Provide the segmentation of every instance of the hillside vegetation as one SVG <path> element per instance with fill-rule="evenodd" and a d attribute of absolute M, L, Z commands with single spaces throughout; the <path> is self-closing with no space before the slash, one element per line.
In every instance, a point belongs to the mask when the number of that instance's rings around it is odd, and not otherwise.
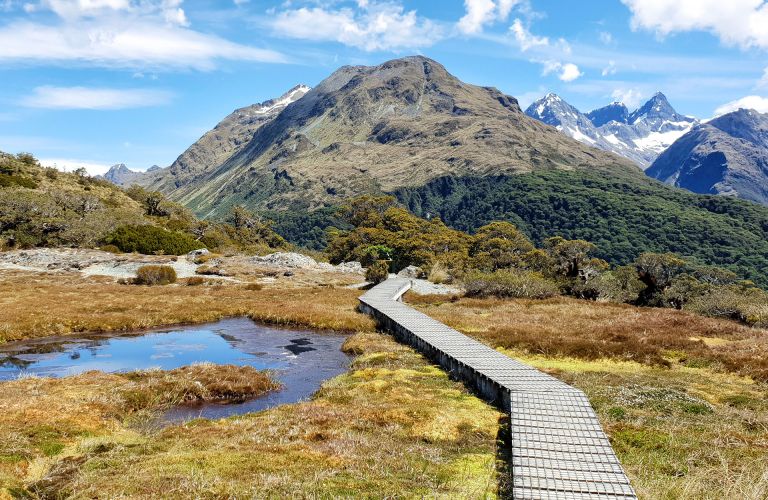
<path fill-rule="evenodd" d="M 12 155 L 0 152 L 0 249 L 64 246 L 90 248 L 107 245 L 115 251 L 179 255 L 196 249 L 207 248 L 223 251 L 239 251 L 253 253 L 265 253 L 277 248 L 288 248 L 287 242 L 273 231 L 269 222 L 239 206 L 234 206 L 223 221 L 214 222 L 198 220 L 188 209 L 168 200 L 163 194 L 136 186 L 124 190 L 107 181 L 89 176 L 83 169 L 68 174 L 52 168 L 43 168 L 31 154 Z"/>
<path fill-rule="evenodd" d="M 501 221 L 491 221 L 470 234 L 448 227 L 437 216 L 422 220 L 396 204 L 393 197 L 363 196 L 352 200 L 339 212 L 353 230 L 330 230 L 327 254 L 333 264 L 356 259 L 369 268 L 369 281 L 386 279 L 387 271 L 397 272 L 409 266 L 417 266 L 421 274 L 436 282 L 455 281 L 463 283 L 468 295 L 543 299 L 561 294 L 592 300 L 691 310 L 707 315 L 730 318 L 752 325 L 768 326 L 768 293 L 726 269 L 701 264 L 695 260 L 686 260 L 672 253 L 642 252 L 628 265 L 614 266 L 598 257 L 600 246 L 582 239 L 566 239 L 560 236 L 547 237 L 537 246 L 512 223 Z"/>
<path fill-rule="evenodd" d="M 114 185 L 88 177 L 85 172 L 63 173 L 51 168 L 42 168 L 33 156 L 26 154 L 15 156 L 0 152 L 0 247 L 67 246 L 96 246 L 108 234 L 120 225 L 144 222 L 143 212 L 139 203 L 132 199 Z"/>
<path fill-rule="evenodd" d="M 629 172 L 607 176 L 600 172 L 544 170 L 520 175 L 487 177 L 441 178 L 417 188 L 400 189 L 396 193 L 397 198 L 415 214 L 422 216 L 438 216 L 450 226 L 465 231 L 473 231 L 494 220 L 511 221 L 537 245 L 552 236 L 586 240 L 596 245 L 595 256 L 617 265 L 628 264 L 644 252 L 672 252 L 698 263 L 725 267 L 763 286 L 768 286 L 768 208 L 744 201 L 723 197 L 696 195 L 668 187 L 637 173 Z"/>

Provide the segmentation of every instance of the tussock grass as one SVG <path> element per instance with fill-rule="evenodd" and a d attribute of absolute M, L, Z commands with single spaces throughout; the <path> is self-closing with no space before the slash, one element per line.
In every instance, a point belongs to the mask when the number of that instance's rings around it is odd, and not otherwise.
<path fill-rule="evenodd" d="M 116 331 L 141 329 L 164 325 L 206 322 L 232 316 L 248 316 L 262 323 L 348 332 L 373 330 L 373 321 L 355 311 L 360 291 L 340 288 L 318 287 L 280 288 L 268 287 L 258 290 L 246 285 L 228 284 L 220 286 L 191 287 L 187 286 L 158 287 L 136 287 L 122 286 L 107 279 L 89 279 L 60 275 L 7 274 L 0 282 L 0 342 L 29 338 L 88 331 Z"/>
<path fill-rule="evenodd" d="M 34 443 L 23 439 L 12 448 L 4 438 L 0 462 L 0 485 L 22 493 L 30 491 L 50 496 L 101 498 L 129 497 L 148 498 L 261 498 L 402 497 L 489 498 L 496 492 L 496 438 L 499 413 L 475 397 L 420 356 L 384 335 L 370 333 L 351 336 L 343 349 L 359 354 L 350 372 L 327 382 L 312 401 L 216 421 L 196 420 L 149 434 L 127 424 L 124 415 L 133 411 L 114 388 L 139 384 L 154 394 L 183 394 L 174 383 L 167 392 L 164 372 L 145 372 L 122 376 L 93 373 L 58 380 L 42 379 L 1 383 L 0 398 L 14 404 L 14 413 L 0 415 L 2 437 L 40 435 Z M 47 456 L 39 443 L 44 439 L 61 444 Z M 206 365 L 189 367 L 198 378 Z M 25 419 L 13 418 L 21 413 L 30 416 Z M 15 426 L 13 430 L 4 425 L 7 420 Z"/>
<path fill-rule="evenodd" d="M 549 373 L 585 391 L 641 499 L 709 498 L 728 499 L 768 499 L 768 384 L 761 382 L 766 354 L 766 331 L 670 309 L 642 308 L 561 298 L 540 301 L 524 300 L 472 299 L 453 297 L 419 297 L 408 294 L 407 300 L 432 316 L 504 352 Z"/>
<path fill-rule="evenodd" d="M 744 326 L 732 321 L 705 317 L 684 311 L 658 308 L 641 308 L 625 305 L 594 302 L 560 297 L 546 300 L 519 300 L 452 298 L 433 296 L 415 296 L 409 293 L 407 300 L 425 312 L 453 327 L 496 347 L 512 348 L 529 353 L 550 356 L 566 356 L 589 360 L 608 358 L 668 367 L 674 364 L 686 366 L 705 366 L 750 376 L 757 380 L 768 381 L 768 331 Z"/>
<path fill-rule="evenodd" d="M 73 465 L 72 458 L 76 458 L 78 466 L 88 458 L 78 454 L 72 447 L 98 448 L 92 442 L 111 435 L 137 437 L 132 425 L 143 422 L 156 412 L 187 401 L 212 400 L 240 400 L 278 389 L 279 385 L 266 374 L 252 368 L 228 365 L 197 364 L 168 371 L 154 370 L 117 374 L 107 374 L 95 371 L 61 379 L 26 377 L 13 381 L 0 383 L 0 448 L 0 488 L 21 488 L 25 477 L 39 473 L 30 483 L 33 492 L 46 496 L 57 483 L 68 480 L 70 472 L 54 480 Z"/>

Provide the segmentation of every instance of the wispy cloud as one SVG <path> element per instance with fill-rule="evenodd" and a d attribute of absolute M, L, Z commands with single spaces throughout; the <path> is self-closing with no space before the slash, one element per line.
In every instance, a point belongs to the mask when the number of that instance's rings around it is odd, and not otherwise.
<path fill-rule="evenodd" d="M 519 0 L 464 0 L 466 14 L 457 22 L 457 27 L 463 34 L 475 34 L 481 32 L 486 25 L 501 21 L 506 21 L 511 11 L 516 5 L 522 2 Z"/>
<path fill-rule="evenodd" d="M 41 63 L 80 63 L 105 67 L 134 67 L 211 69 L 219 59 L 267 62 L 285 62 L 285 56 L 275 51 L 234 43 L 218 36 L 193 30 L 189 26 L 189 22 L 179 0 L 129 2 L 125 0 L 83 0 L 75 2 L 60 0 L 47 0 L 38 4 L 28 4 L 31 11 L 38 12 L 45 19 L 46 10 L 58 16 L 54 22 L 15 21 L 0 27 L 0 62 Z"/>
<path fill-rule="evenodd" d="M 116 110 L 120 109 L 155 106 L 169 103 L 173 96 L 170 92 L 147 89 L 120 89 L 102 88 L 42 86 L 34 89 L 32 94 L 23 98 L 21 104 L 27 107 L 53 109 Z"/>
<path fill-rule="evenodd" d="M 319 7 L 292 9 L 274 12 L 268 24 L 276 35 L 288 38 L 317 41 L 333 41 L 368 51 L 411 49 L 430 46 L 445 36 L 442 27 L 431 20 L 418 16 L 415 10 L 406 11 L 400 3 L 365 0 L 358 2 L 358 8 L 343 7 L 335 9 Z"/>

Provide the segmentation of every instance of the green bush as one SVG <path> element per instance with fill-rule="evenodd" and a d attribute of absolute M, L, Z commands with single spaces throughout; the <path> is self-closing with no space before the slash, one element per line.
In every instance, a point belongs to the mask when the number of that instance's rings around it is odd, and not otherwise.
<path fill-rule="evenodd" d="M 37 187 L 37 183 L 32 179 L 16 175 L 6 174 L 0 174 L 0 188 L 5 187 L 18 186 L 30 189 L 34 189 Z"/>
<path fill-rule="evenodd" d="M 478 272 L 470 273 L 463 279 L 467 296 L 483 297 L 490 296 L 520 298 L 540 299 L 552 297 L 559 294 L 559 288 L 555 283 L 545 278 L 540 273 L 520 270 L 500 270 L 493 272 Z"/>
<path fill-rule="evenodd" d="M 170 231 L 150 225 L 128 225 L 119 227 L 104 239 L 106 244 L 115 246 L 123 252 L 135 252 L 148 254 L 182 255 L 194 250 L 206 247 L 200 242 L 195 240 L 192 236 L 182 233 Z"/>
<path fill-rule="evenodd" d="M 381 260 L 376 261 L 367 268 L 365 276 L 366 280 L 372 283 L 376 284 L 380 283 L 384 281 L 388 278 L 389 272 L 389 265 L 387 261 Z"/>
<path fill-rule="evenodd" d="M 133 283 L 140 285 L 165 285 L 175 283 L 177 279 L 176 273 L 173 267 L 161 265 L 146 265 L 141 267 L 137 271 L 137 276 Z"/>

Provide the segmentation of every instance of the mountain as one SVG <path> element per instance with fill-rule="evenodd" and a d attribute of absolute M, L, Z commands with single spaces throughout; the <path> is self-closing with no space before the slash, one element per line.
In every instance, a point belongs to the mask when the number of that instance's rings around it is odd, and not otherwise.
<path fill-rule="evenodd" d="M 629 116 L 629 112 L 626 106 L 620 102 L 614 102 L 606 106 L 593 110 L 586 115 L 595 127 L 600 127 L 605 124 L 612 121 L 620 123 L 628 123 Z"/>
<path fill-rule="evenodd" d="M 553 234 L 597 243 L 597 255 L 614 263 L 628 263 L 643 251 L 674 251 L 693 261 L 728 267 L 748 278 L 768 285 L 768 208 L 731 198 L 695 195 L 647 177 L 634 163 L 613 153 L 590 147 L 523 113 L 515 99 L 492 88 L 465 84 L 435 61 L 422 57 L 406 57 L 375 66 L 344 66 L 278 113 L 264 121 L 227 156 L 205 149 L 217 141 L 203 141 L 193 147 L 200 158 L 212 158 L 193 169 L 186 168 L 189 149 L 171 168 L 160 171 L 152 185 L 205 217 L 222 218 L 237 204 L 274 218 L 276 230 L 291 241 L 310 245 L 307 235 L 322 239 L 323 229 L 334 224 L 332 208 L 361 193 L 392 193 L 417 215 L 438 215 L 452 226 L 472 230 L 494 219 L 512 221 L 538 243 Z M 569 119 L 559 122 L 574 128 L 583 115 L 563 104 L 557 113 Z M 635 123 L 653 122 L 655 105 L 649 111 L 634 117 Z"/>
<path fill-rule="evenodd" d="M 256 128 L 249 141 L 223 155 L 211 150 L 208 143 L 195 145 L 186 152 L 153 185 L 204 216 L 224 216 L 233 204 L 245 204 L 256 209 L 316 208 L 336 203 L 355 194 L 374 191 L 391 191 L 403 186 L 420 185 L 438 176 L 527 172 L 539 168 L 584 169 L 633 169 L 632 164 L 616 156 L 589 148 L 524 115 L 516 100 L 492 88 L 475 86 L 461 82 L 435 61 L 422 57 L 407 57 L 375 66 L 344 66 L 274 117 Z M 187 160 L 193 148 L 197 158 L 206 158 L 191 169 Z"/>
<path fill-rule="evenodd" d="M 280 97 L 237 109 L 227 116 L 179 156 L 170 167 L 158 172 L 146 180 L 146 183 L 165 190 L 171 190 L 178 186 L 189 183 L 209 172 L 211 168 L 219 165 L 246 146 L 258 129 L 275 118 L 285 107 L 304 96 L 311 88 L 301 84 L 292 88 Z"/>
<path fill-rule="evenodd" d="M 142 182 L 153 174 L 162 169 L 158 166 L 154 165 L 145 171 L 135 171 L 128 169 L 126 165 L 122 163 L 113 165 L 103 176 L 95 176 L 108 181 L 119 186 L 129 186 L 133 184 L 142 184 Z"/>
<path fill-rule="evenodd" d="M 648 175 L 672 185 L 690 190 L 694 192 L 735 196 L 768 205 L 768 115 L 752 110 L 740 109 L 699 125 L 684 135 L 662 153 L 647 171 Z"/>
<path fill-rule="evenodd" d="M 549 94 L 530 105 L 525 114 L 555 127 L 565 134 L 579 141 L 604 150 L 613 152 L 631 160 L 645 170 L 660 153 L 697 123 L 696 119 L 678 114 L 670 104 L 665 96 L 659 92 L 638 109 L 630 113 L 624 104 L 615 102 L 609 105 L 584 114 L 555 94 Z"/>

